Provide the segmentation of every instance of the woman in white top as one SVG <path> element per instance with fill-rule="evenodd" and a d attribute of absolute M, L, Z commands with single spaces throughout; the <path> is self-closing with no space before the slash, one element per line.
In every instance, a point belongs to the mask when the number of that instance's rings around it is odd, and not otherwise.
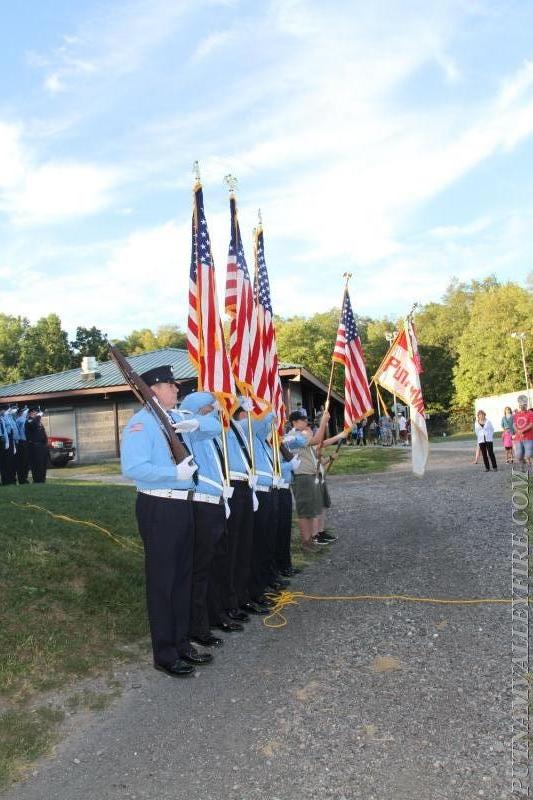
<path fill-rule="evenodd" d="M 489 458 L 493 468 L 493 470 L 497 470 L 497 464 L 493 449 L 493 445 L 494 429 L 491 421 L 487 419 L 485 412 L 482 410 L 477 411 L 477 419 L 474 427 L 477 438 L 478 445 L 480 449 L 486 471 L 490 471 Z"/>

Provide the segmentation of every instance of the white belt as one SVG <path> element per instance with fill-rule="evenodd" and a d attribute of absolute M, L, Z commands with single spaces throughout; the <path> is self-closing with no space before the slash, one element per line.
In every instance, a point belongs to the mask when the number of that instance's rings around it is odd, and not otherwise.
<path fill-rule="evenodd" d="M 138 493 L 168 499 L 188 500 L 193 498 L 193 494 L 192 490 L 189 491 L 185 490 L 163 489 L 137 489 Z"/>
<path fill-rule="evenodd" d="M 230 480 L 246 482 L 248 482 L 248 476 L 241 473 L 231 472 L 230 473 Z"/>
<path fill-rule="evenodd" d="M 196 502 L 202 502 L 214 504 L 221 505 L 223 501 L 221 497 L 205 493 L 195 492 L 192 499 Z"/>
<path fill-rule="evenodd" d="M 283 481 L 279 481 L 277 487 L 277 488 L 282 489 L 288 489 L 290 488 L 290 484 L 287 482 Z"/>
<path fill-rule="evenodd" d="M 271 489 L 271 487 L 262 485 L 257 485 L 255 490 L 261 492 L 269 492 Z"/>

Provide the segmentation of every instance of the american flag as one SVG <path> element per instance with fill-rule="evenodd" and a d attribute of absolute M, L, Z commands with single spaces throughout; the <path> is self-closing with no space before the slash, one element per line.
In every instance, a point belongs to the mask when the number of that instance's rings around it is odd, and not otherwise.
<path fill-rule="evenodd" d="M 253 389 L 253 375 L 251 345 L 256 338 L 256 316 L 254 312 L 253 291 L 244 253 L 237 214 L 236 201 L 235 196 L 230 196 L 231 234 L 229 249 L 226 281 L 225 308 L 226 312 L 231 319 L 230 326 L 230 362 L 235 380 L 241 392 L 249 394 Z"/>
<path fill-rule="evenodd" d="M 343 303 L 342 312 L 332 359 L 337 362 L 343 364 L 345 369 L 345 417 L 344 428 L 348 429 L 373 411 L 372 403 L 362 348 L 349 296 L 348 290 L 346 288 Z"/>
<path fill-rule="evenodd" d="M 192 244 L 189 286 L 189 309 L 187 333 L 188 353 L 198 371 L 198 390 L 212 392 L 219 401 L 223 415 L 225 427 L 229 425 L 229 418 L 236 405 L 235 386 L 225 345 L 222 326 L 218 309 L 214 264 L 212 258 L 210 241 L 204 209 L 202 186 L 197 182 L 194 191 L 194 199 L 192 225 Z"/>
<path fill-rule="evenodd" d="M 259 344 L 259 351 L 257 359 L 254 365 L 254 385 L 259 396 L 269 402 L 277 418 L 279 432 L 282 432 L 285 415 L 282 390 L 279 377 L 277 348 L 270 293 L 269 282 L 264 253 L 264 236 L 261 224 L 256 231 L 255 243 L 256 269 L 254 289 L 257 313 L 257 333 Z"/>

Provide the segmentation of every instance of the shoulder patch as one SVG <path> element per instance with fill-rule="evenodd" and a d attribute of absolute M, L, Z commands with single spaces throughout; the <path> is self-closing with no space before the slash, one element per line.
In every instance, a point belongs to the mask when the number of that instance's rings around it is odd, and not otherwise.
<path fill-rule="evenodd" d="M 128 431 L 133 433 L 134 432 L 139 432 L 143 430 L 144 426 L 142 422 L 137 422 L 132 424 L 128 427 Z"/>

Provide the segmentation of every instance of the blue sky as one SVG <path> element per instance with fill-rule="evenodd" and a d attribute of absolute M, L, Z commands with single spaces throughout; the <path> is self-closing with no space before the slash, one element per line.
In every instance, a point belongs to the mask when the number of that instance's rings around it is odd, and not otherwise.
<path fill-rule="evenodd" d="M 252 264 L 251 233 L 261 207 L 274 310 L 282 315 L 309 314 L 340 304 L 343 271 L 352 271 L 352 299 L 355 313 L 374 316 L 403 314 L 415 302 L 438 301 L 453 275 L 465 280 L 491 274 L 523 283 L 533 264 L 533 3 L 473 0 L 463 2 L 266 0 L 260 4 L 233 0 L 26 1 L 22 4 L 3 3 L 0 43 L 0 311 L 36 319 L 55 310 L 71 333 L 79 325 L 96 325 L 113 336 L 123 336 L 134 328 L 186 321 L 193 160 L 199 159 L 219 285 L 223 289 L 229 233 L 229 202 L 223 178 L 229 171 L 237 176 L 241 228 Z"/>

